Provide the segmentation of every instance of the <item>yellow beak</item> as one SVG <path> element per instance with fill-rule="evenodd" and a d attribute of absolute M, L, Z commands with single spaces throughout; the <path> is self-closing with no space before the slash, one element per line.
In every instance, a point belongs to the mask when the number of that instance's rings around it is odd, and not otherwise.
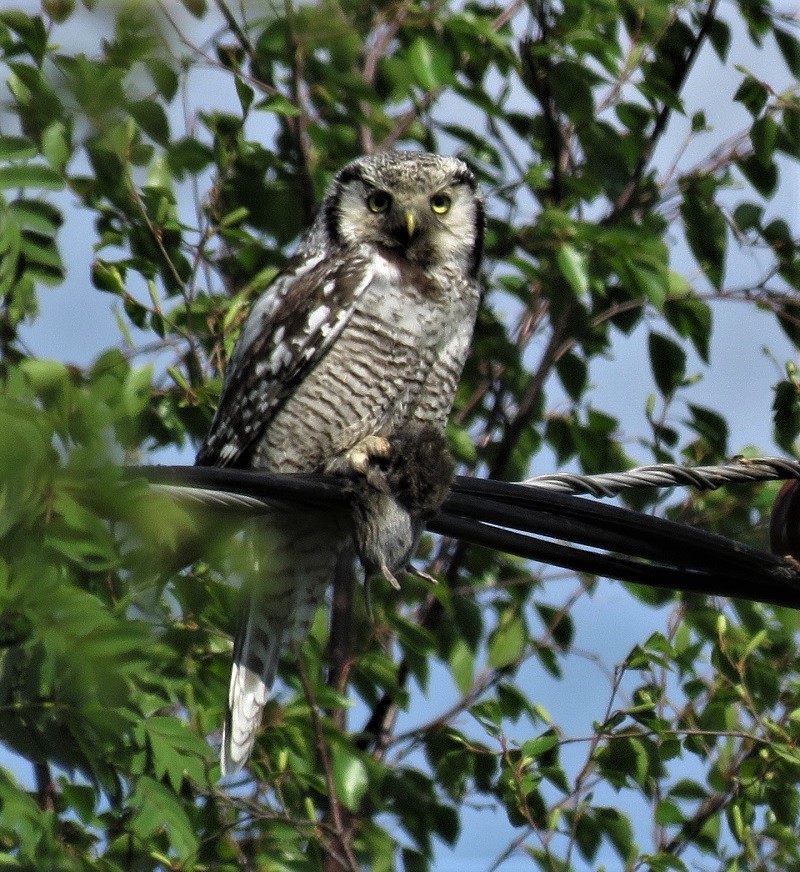
<path fill-rule="evenodd" d="M 407 210 L 405 213 L 405 222 L 409 240 L 411 240 L 414 236 L 417 228 L 417 224 L 415 216 L 411 210 Z"/>

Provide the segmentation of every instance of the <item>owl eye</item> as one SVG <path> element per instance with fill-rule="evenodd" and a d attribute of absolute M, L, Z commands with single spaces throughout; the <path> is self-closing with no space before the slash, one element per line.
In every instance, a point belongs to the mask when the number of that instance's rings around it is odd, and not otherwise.
<path fill-rule="evenodd" d="M 441 215 L 447 213 L 451 205 L 451 199 L 447 194 L 441 193 L 433 195 L 430 199 L 430 204 L 434 213 Z"/>
<path fill-rule="evenodd" d="M 367 201 L 368 208 L 374 213 L 381 213 L 385 212 L 389 209 L 392 200 L 390 195 L 386 191 L 374 191 L 368 196 Z"/>

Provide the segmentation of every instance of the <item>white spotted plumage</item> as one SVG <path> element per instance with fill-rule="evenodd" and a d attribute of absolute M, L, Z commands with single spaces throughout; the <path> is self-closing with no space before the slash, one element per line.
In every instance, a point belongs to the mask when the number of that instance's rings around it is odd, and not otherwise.
<path fill-rule="evenodd" d="M 316 218 L 286 268 L 253 307 L 230 361 L 217 413 L 197 459 L 197 464 L 251 467 L 281 472 L 322 472 L 335 469 L 354 447 L 373 437 L 389 437 L 411 420 L 444 427 L 468 350 L 479 299 L 478 273 L 483 235 L 483 208 L 473 175 L 462 161 L 437 155 L 395 152 L 360 158 L 335 176 Z M 222 751 L 223 772 L 235 772 L 247 761 L 282 652 L 303 641 L 323 594 L 351 537 L 348 517 L 287 510 L 271 519 L 257 570 L 261 580 L 251 588 L 237 632 Z M 434 211 L 432 197 L 446 198 L 446 212 Z M 370 206 L 375 191 L 385 197 L 379 210 Z"/>

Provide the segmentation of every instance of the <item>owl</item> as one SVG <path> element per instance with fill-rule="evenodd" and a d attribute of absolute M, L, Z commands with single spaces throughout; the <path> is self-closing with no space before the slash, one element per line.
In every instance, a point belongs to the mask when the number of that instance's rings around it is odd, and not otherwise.
<path fill-rule="evenodd" d="M 252 468 L 284 473 L 338 473 L 364 480 L 353 488 L 357 508 L 348 519 L 334 513 L 288 508 L 269 517 L 268 548 L 259 580 L 248 587 L 234 642 L 234 658 L 221 751 L 222 773 L 237 772 L 248 759 L 281 655 L 302 643 L 336 567 L 355 541 L 366 569 L 384 571 L 388 579 L 407 562 L 421 528 L 413 503 L 391 493 L 404 458 L 394 456 L 417 430 L 443 432 L 469 348 L 480 295 L 478 276 L 484 236 L 484 207 L 474 174 L 457 158 L 414 152 L 387 152 L 359 158 L 341 169 L 331 182 L 314 221 L 284 269 L 254 305 L 244 325 L 226 371 L 221 397 L 210 431 L 198 452 L 196 464 Z M 394 473 L 383 472 L 380 464 L 393 464 Z"/>

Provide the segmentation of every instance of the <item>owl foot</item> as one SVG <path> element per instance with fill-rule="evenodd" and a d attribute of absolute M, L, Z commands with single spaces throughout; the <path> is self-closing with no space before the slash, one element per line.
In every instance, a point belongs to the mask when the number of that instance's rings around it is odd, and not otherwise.
<path fill-rule="evenodd" d="M 381 459 L 388 459 L 392 453 L 391 444 L 387 438 L 376 435 L 371 435 L 366 437 L 345 452 L 335 456 L 326 464 L 325 473 L 352 477 L 354 473 L 368 477 L 372 467 L 371 462 L 374 458 Z"/>
<path fill-rule="evenodd" d="M 363 439 L 345 453 L 344 460 L 350 469 L 365 475 L 369 468 L 371 459 L 375 457 L 380 458 L 389 458 L 391 451 L 389 440 L 382 436 L 370 435 Z"/>

